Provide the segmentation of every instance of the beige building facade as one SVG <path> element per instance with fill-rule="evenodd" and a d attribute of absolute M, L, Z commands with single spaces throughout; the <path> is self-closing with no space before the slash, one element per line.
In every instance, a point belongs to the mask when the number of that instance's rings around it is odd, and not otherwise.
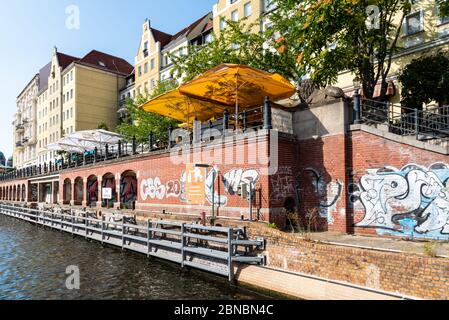
<path fill-rule="evenodd" d="M 37 121 L 36 116 L 37 100 L 40 78 L 37 73 L 20 94 L 17 99 L 17 111 L 13 124 L 14 139 L 13 152 L 13 162 L 15 167 L 19 169 L 26 167 L 34 163 L 36 159 L 36 146 L 37 136 L 36 127 Z"/>
<path fill-rule="evenodd" d="M 60 53 L 55 48 L 53 52 L 47 86 L 41 90 L 38 97 L 37 112 L 37 164 L 47 163 L 57 157 L 57 153 L 47 149 L 48 145 L 56 142 L 67 134 L 83 130 L 97 129 L 100 124 L 106 124 L 110 130 L 114 130 L 118 121 L 116 111 L 120 89 L 125 86 L 126 77 L 132 72 L 133 68 L 129 63 L 120 58 L 93 50 L 81 59 Z"/>

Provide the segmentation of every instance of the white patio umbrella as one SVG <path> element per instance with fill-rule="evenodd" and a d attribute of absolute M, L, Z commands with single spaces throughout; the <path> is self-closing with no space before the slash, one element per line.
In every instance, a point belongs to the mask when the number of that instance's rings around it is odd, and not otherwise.
<path fill-rule="evenodd" d="M 91 144 L 99 148 L 103 148 L 107 144 L 112 145 L 117 143 L 124 138 L 119 134 L 115 133 L 104 130 L 99 129 L 97 130 L 93 130 L 79 131 L 68 135 L 64 138 L 71 140 L 76 144 L 87 144 L 87 145 Z"/>

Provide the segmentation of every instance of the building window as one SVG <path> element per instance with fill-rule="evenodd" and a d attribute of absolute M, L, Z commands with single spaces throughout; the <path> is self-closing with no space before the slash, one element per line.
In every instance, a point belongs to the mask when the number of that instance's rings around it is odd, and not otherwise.
<path fill-rule="evenodd" d="M 238 17 L 238 10 L 234 10 L 231 14 L 231 20 L 235 22 L 237 22 L 239 18 Z"/>
<path fill-rule="evenodd" d="M 138 68 L 138 75 L 141 76 L 142 76 L 142 68 L 140 65 Z"/>
<path fill-rule="evenodd" d="M 251 16 L 252 12 L 252 9 L 251 2 L 249 2 L 244 5 L 244 13 L 245 17 L 247 17 Z"/>
<path fill-rule="evenodd" d="M 409 15 L 405 18 L 404 26 L 405 36 L 412 35 L 421 31 L 423 31 L 423 11 L 419 11 Z"/>
<path fill-rule="evenodd" d="M 151 70 L 154 70 L 155 66 L 155 62 L 154 58 L 152 59 L 151 60 Z"/>
<path fill-rule="evenodd" d="M 145 63 L 144 66 L 144 73 L 147 74 L 148 72 L 148 63 Z"/>
<path fill-rule="evenodd" d="M 220 30 L 223 31 L 226 27 L 226 21 L 224 17 L 221 17 L 220 20 Z"/>
<path fill-rule="evenodd" d="M 145 42 L 144 44 L 144 48 L 143 52 L 145 59 L 148 55 L 148 42 Z"/>
<path fill-rule="evenodd" d="M 70 94 L 70 98 L 73 99 L 73 89 L 71 89 Z"/>
<path fill-rule="evenodd" d="M 263 0 L 263 8 L 264 12 L 269 12 L 275 9 L 275 6 L 273 2 L 275 1 L 272 0 Z"/>
<path fill-rule="evenodd" d="M 205 35 L 204 41 L 205 43 L 209 43 L 212 42 L 212 33 L 207 33 L 209 34 Z"/>
<path fill-rule="evenodd" d="M 232 4 L 238 1 L 239 0 L 230 0 L 230 4 Z"/>

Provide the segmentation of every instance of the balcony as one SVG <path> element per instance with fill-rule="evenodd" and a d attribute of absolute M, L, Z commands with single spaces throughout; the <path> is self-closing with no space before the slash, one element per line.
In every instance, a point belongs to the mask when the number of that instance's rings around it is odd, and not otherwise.
<path fill-rule="evenodd" d="M 24 132 L 25 128 L 23 124 L 18 124 L 20 125 L 16 125 L 16 130 L 19 134 L 20 133 Z"/>
<path fill-rule="evenodd" d="M 16 143 L 16 148 L 20 150 L 24 148 L 24 146 L 22 142 L 21 141 Z"/>

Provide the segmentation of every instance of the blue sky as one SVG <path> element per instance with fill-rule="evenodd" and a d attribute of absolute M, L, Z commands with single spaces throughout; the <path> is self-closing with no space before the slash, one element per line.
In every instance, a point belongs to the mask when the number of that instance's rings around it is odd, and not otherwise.
<path fill-rule="evenodd" d="M 71 0 L 20 0 L 8 1 L 2 0 L 0 14 L 0 91 L 1 95 L 0 106 L 0 149 L 8 158 L 12 153 L 12 122 L 16 107 L 16 97 L 42 66 L 50 61 L 53 45 L 61 52 L 80 57 L 94 49 L 122 57 L 132 64 L 138 48 L 142 24 L 146 18 L 150 19 L 153 27 L 172 34 L 180 30 L 211 10 L 216 0 Z M 66 28 L 66 8 L 72 4 L 80 8 L 80 30 L 70 30 Z"/>

